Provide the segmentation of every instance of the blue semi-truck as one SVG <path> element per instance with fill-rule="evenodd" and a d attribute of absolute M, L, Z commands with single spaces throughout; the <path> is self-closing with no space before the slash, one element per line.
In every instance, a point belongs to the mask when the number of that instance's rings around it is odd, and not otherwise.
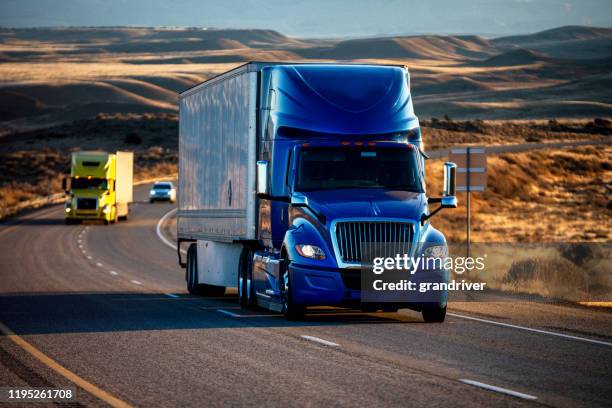
<path fill-rule="evenodd" d="M 395 311 L 402 306 L 421 311 L 426 322 L 441 322 L 445 319 L 447 294 L 443 291 L 425 301 L 362 302 L 361 279 L 364 245 L 378 244 L 411 255 L 440 256 L 448 252 L 445 237 L 428 220 L 438 209 L 457 206 L 454 189 L 455 166 L 446 162 L 443 197 L 427 198 L 425 183 L 425 160 L 419 123 L 413 109 L 408 70 L 402 66 L 315 63 L 297 64 L 252 61 L 180 93 L 179 102 L 179 173 L 177 230 L 179 263 L 186 268 L 187 288 L 191 294 L 222 295 L 227 287 L 237 287 L 240 305 L 245 308 L 260 307 L 284 313 L 290 320 L 302 317 L 309 306 L 343 306 L 372 311 Z M 429 274 L 442 281 L 447 280 L 449 271 L 440 269 Z M 438 207 L 430 212 L 432 202 Z"/>

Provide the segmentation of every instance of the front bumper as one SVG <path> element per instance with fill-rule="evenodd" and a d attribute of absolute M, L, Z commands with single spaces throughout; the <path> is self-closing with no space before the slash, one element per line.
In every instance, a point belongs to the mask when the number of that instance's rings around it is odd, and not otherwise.
<path fill-rule="evenodd" d="M 292 263 L 288 266 L 291 277 L 292 295 L 294 303 L 305 306 L 327 306 L 342 305 L 353 306 L 361 304 L 361 269 L 338 269 L 322 270 Z M 425 295 L 417 293 L 401 294 L 391 300 L 381 300 L 380 303 L 406 304 L 406 307 L 419 309 L 420 305 L 428 303 L 446 304 L 448 297 L 447 290 L 434 293 L 430 292 Z M 425 275 L 414 274 L 406 278 L 418 283 L 423 282 L 447 282 L 449 274 L 447 270 L 429 271 Z"/>
<path fill-rule="evenodd" d="M 159 195 L 155 194 L 156 195 L 150 195 L 149 200 L 152 201 L 172 201 L 173 199 L 174 198 L 170 195 L 162 194 L 164 195 L 160 194 Z"/>

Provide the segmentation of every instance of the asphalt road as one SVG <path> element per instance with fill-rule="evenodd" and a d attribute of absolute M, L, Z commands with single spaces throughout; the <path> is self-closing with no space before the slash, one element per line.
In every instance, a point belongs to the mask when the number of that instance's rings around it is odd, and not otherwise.
<path fill-rule="evenodd" d="M 396 314 L 367 314 L 330 309 L 318 310 L 303 322 L 289 322 L 265 311 L 245 312 L 238 309 L 235 294 L 213 299 L 188 296 L 185 289 L 184 271 L 178 267 L 175 253 L 155 234 L 159 219 L 174 207 L 169 204 L 148 204 L 145 200 L 148 186 L 138 186 L 129 221 L 115 225 L 64 225 L 61 205 L 23 215 L 0 224 L 0 332 L 0 386 L 76 387 L 77 405 L 98 406 L 127 404 L 137 406 L 471 406 L 612 406 L 612 313 L 564 304 L 499 301 L 451 304 L 445 324 L 424 324 L 419 313 L 403 310 Z M 486 389 L 491 385 L 505 390 Z"/>

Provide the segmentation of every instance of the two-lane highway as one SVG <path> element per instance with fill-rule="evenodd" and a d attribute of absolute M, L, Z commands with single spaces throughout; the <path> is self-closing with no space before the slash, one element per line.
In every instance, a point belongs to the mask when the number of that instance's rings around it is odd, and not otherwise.
<path fill-rule="evenodd" d="M 64 225 L 61 207 L 51 207 L 0 223 L 0 353 L 0 386 L 76 387 L 78 402 L 85 405 L 184 406 L 250 405 L 255 406 L 331 405 L 352 406 L 501 406 L 524 405 L 575 406 L 609 406 L 612 395 L 612 315 L 608 312 L 557 304 L 496 302 L 451 304 L 446 324 L 424 324 L 419 314 L 406 310 L 396 314 L 367 314 L 330 309 L 318 310 L 303 322 L 286 322 L 282 317 L 263 311 L 246 312 L 238 308 L 233 294 L 217 298 L 192 297 L 185 292 L 184 271 L 178 267 L 176 253 L 158 238 L 156 229 L 160 218 L 174 207 L 168 204 L 149 204 L 146 200 L 147 186 L 139 186 L 129 221 L 115 225 Z"/>

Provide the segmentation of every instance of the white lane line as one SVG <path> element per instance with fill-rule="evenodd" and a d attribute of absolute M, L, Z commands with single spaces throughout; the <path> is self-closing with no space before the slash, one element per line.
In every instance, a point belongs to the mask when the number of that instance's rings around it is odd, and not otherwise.
<path fill-rule="evenodd" d="M 326 340 L 317 337 L 306 335 L 301 335 L 301 337 L 307 340 L 319 343 L 325 345 L 335 347 L 339 347 L 340 345 L 336 343 Z"/>
<path fill-rule="evenodd" d="M 138 285 L 142 285 L 143 284 L 139 281 L 135 280 L 130 280 L 131 283 Z"/>
<path fill-rule="evenodd" d="M 83 249 L 83 245 L 81 245 L 77 246 L 81 249 Z"/>
<path fill-rule="evenodd" d="M 228 315 L 228 316 L 235 317 L 240 317 L 241 315 L 225 310 L 221 309 L 217 309 L 217 312 Z"/>
<path fill-rule="evenodd" d="M 495 386 L 480 382 L 467 379 L 460 379 L 461 382 L 477 387 L 505 394 L 524 399 L 534 400 L 538 398 L 535 396 L 504 388 Z"/>
<path fill-rule="evenodd" d="M 114 276 L 117 276 L 118 274 L 118 272 L 112 270 L 108 272 L 110 273 L 110 274 Z"/>
<path fill-rule="evenodd" d="M 575 340 L 608 346 L 612 346 L 611 342 L 602 341 L 588 338 L 570 335 L 544 330 L 500 322 L 468 316 L 451 313 L 447 313 L 447 315 L 460 318 L 506 327 L 518 329 L 548 335 Z"/>
<path fill-rule="evenodd" d="M 177 212 L 177 208 L 174 208 L 161 217 L 157 224 L 156 228 L 156 232 L 160 240 L 165 244 L 175 250 L 177 249 L 177 248 L 176 244 L 167 239 L 161 232 L 161 228 L 164 222 L 175 213 Z"/>
<path fill-rule="evenodd" d="M 217 312 L 219 312 L 230 316 L 236 318 L 253 318 L 272 317 L 283 317 L 283 315 L 279 314 L 241 314 L 235 313 L 222 309 L 217 309 Z"/>
<path fill-rule="evenodd" d="M 80 239 L 79 238 L 77 242 L 80 244 L 82 243 L 82 240 Z"/>
<path fill-rule="evenodd" d="M 102 267 L 103 266 L 102 263 L 98 262 L 95 264 L 99 267 Z"/>
<path fill-rule="evenodd" d="M 92 256 L 87 256 L 87 259 L 91 260 L 92 258 Z"/>
<path fill-rule="evenodd" d="M 169 293 L 165 293 L 166 296 L 173 298 L 179 298 L 179 296 L 174 294 Z"/>

